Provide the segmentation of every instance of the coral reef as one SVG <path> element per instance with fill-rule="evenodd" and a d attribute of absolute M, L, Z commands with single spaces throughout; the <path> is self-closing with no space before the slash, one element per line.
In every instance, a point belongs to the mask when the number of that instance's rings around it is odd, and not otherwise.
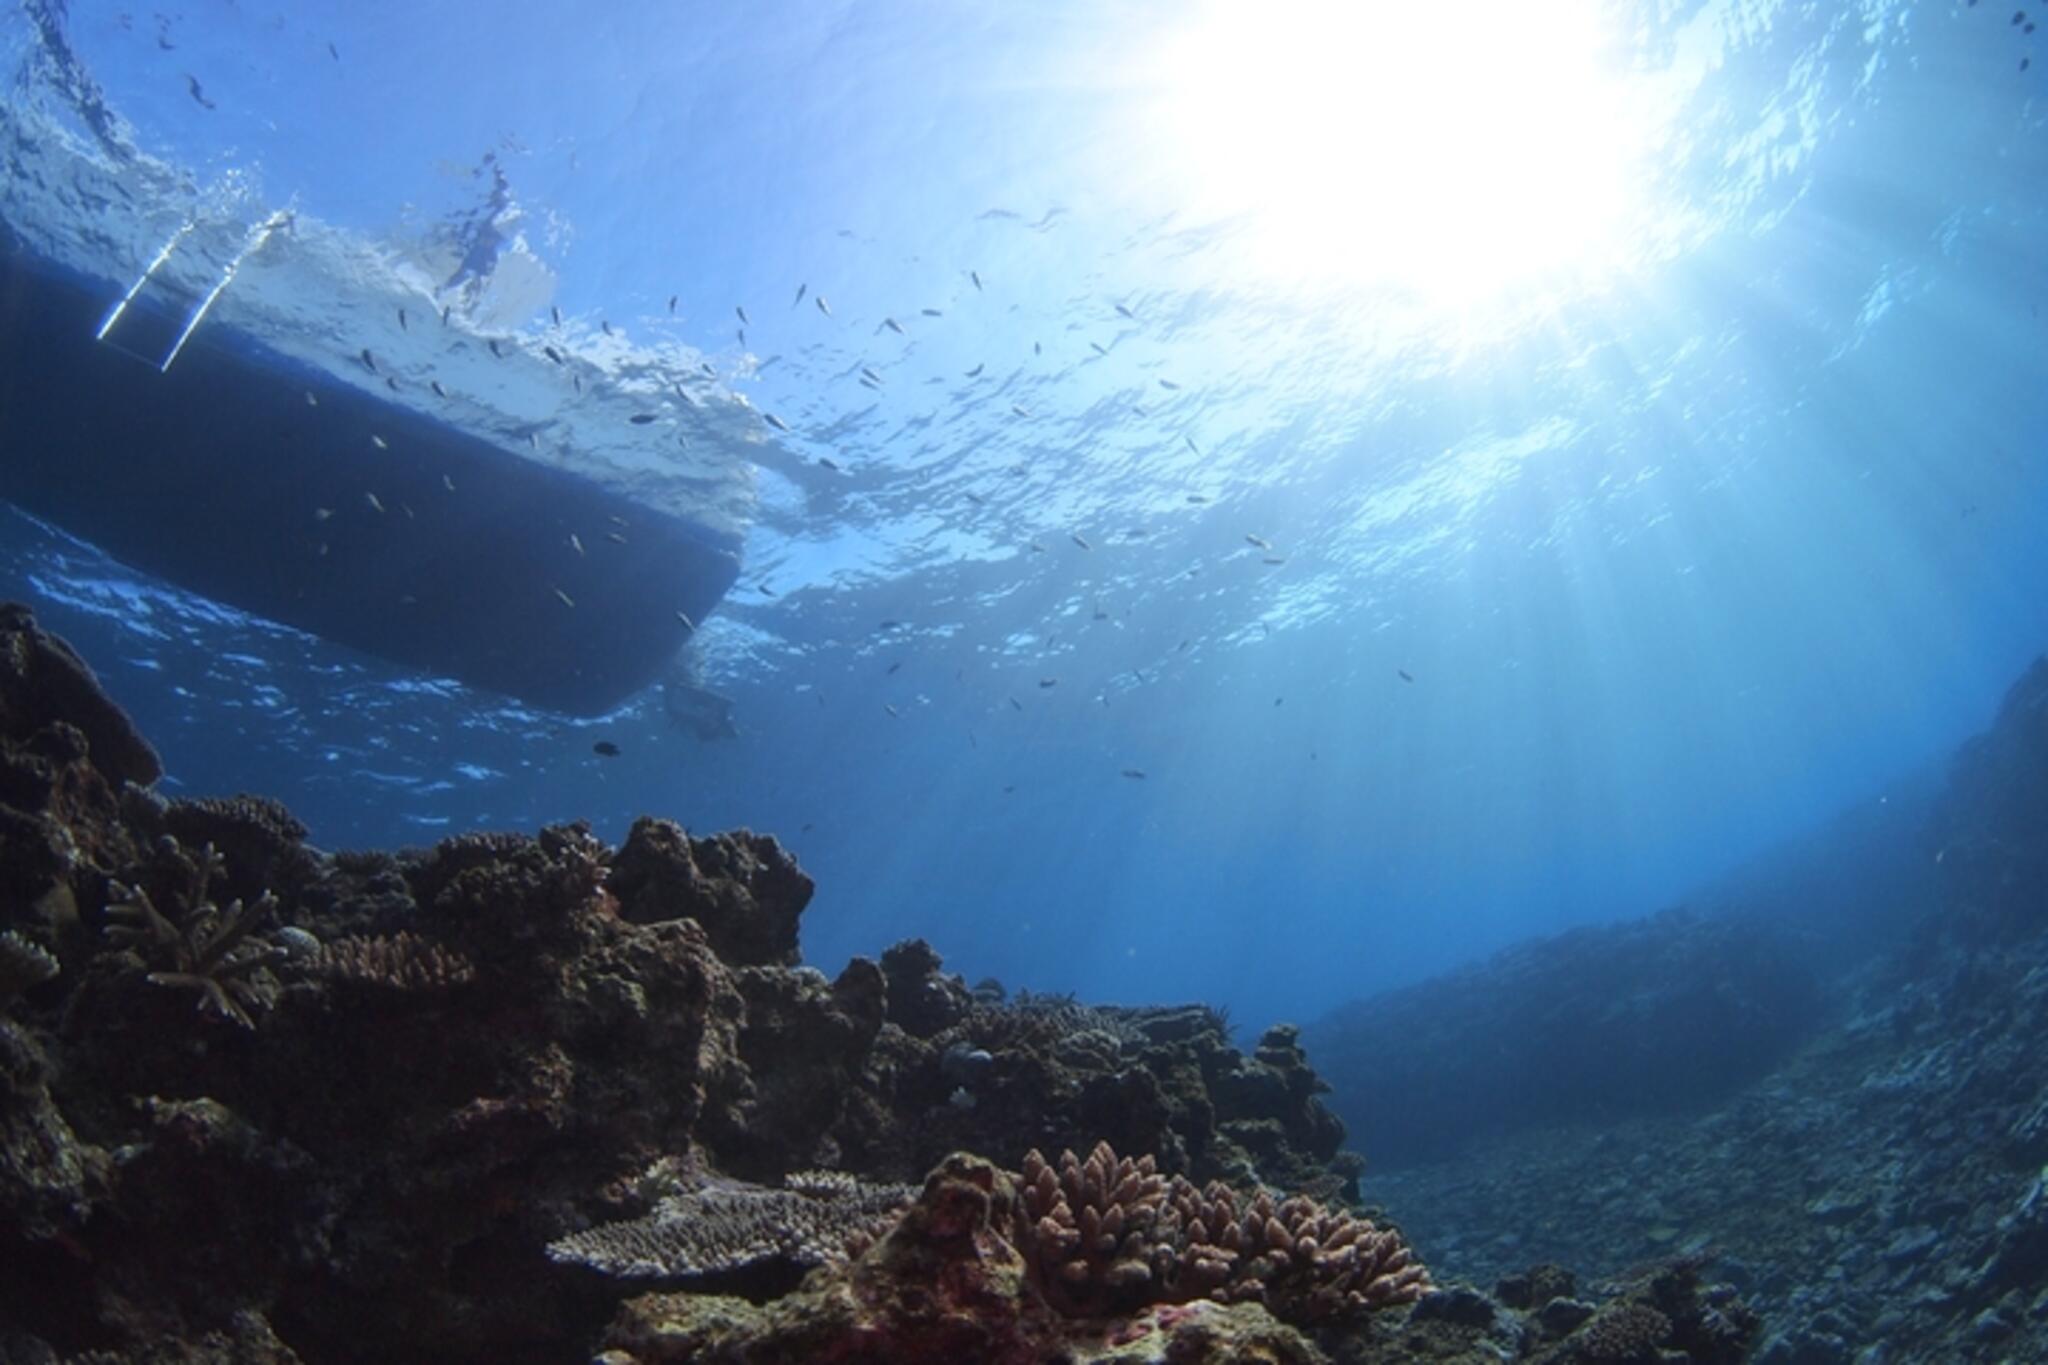
<path fill-rule="evenodd" d="M 1385 1218 L 1350 1208 L 1360 1168 L 1291 1029 L 1270 1030 L 1247 1056 L 1213 1010 L 1120 1009 L 965 987 L 926 944 L 904 944 L 831 977 L 797 963 L 796 929 L 811 883 L 772 838 L 743 832 L 706 838 L 648 819 L 615 851 L 580 824 L 448 838 L 430 849 L 326 855 L 283 808 L 255 797 L 166 801 L 147 789 L 155 765 L 69 651 L 14 610 L 0 611 L 0 1016 L 0 1359 L 569 1361 L 599 1342 L 645 1359 L 854 1360 L 1199 1360 L 1456 1359 L 1483 1344 L 1497 1359 L 1549 1341 L 1538 1319 L 1471 1290 L 1437 1293 Z M 1033 1145 L 1088 1157 L 1025 1157 Z"/>

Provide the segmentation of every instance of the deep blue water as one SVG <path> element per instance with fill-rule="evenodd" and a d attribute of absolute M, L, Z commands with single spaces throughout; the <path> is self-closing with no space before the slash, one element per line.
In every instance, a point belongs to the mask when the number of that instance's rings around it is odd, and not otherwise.
<path fill-rule="evenodd" d="M 651 696 L 597 722 L 547 716 L 213 607 L 21 515 L 0 515 L 0 586 L 75 641 L 163 749 L 177 791 L 275 793 L 330 847 L 426 842 L 458 830 L 586 817 L 613 839 L 641 812 L 779 833 L 820 883 L 804 943 L 822 967 L 922 934 L 967 975 L 1121 1001 L 1209 999 L 1253 1022 L 1305 1014 L 1537 932 L 1658 909 L 1842 811 L 1878 804 L 1977 729 L 2048 634 L 2041 298 L 2048 153 L 2035 41 L 2007 10 L 1952 1 L 1605 5 L 1279 6 L 1253 31 L 1228 6 L 947 4 L 690 6 L 266 5 L 242 0 L 162 16 L 82 5 L 59 26 L 154 170 L 111 169 L 47 74 L 47 6 L 6 17 L 10 141 L 41 156 L 47 183 L 17 177 L 4 212 L 37 241 L 127 279 L 153 244 L 149 200 L 207 202 L 243 222 L 290 203 L 308 230 L 228 295 L 220 318 L 343 369 L 361 345 L 431 366 L 430 343 L 393 327 L 394 299 L 433 313 L 439 226 L 486 214 L 495 167 L 517 206 L 490 325 L 582 348 L 596 377 L 588 394 L 540 366 L 476 383 L 477 407 L 559 425 L 559 456 L 658 497 L 696 496 L 746 532 L 742 583 L 700 632 L 691 668 L 735 702 L 741 737 L 705 744 L 669 726 Z M 712 370 L 685 476 L 590 413 L 648 369 L 650 350 Z M 66 185 L 131 184 L 133 210 Z M 0 437 L 18 449 L 33 427 L 0 411 Z"/>

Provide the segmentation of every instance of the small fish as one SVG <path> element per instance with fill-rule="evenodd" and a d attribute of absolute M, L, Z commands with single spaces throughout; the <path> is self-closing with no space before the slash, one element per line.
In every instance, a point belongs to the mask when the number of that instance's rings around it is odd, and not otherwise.
<path fill-rule="evenodd" d="M 452 315 L 452 304 L 445 305 L 441 313 L 441 321 L 444 326 L 448 325 Z"/>
<path fill-rule="evenodd" d="M 387 376 L 385 380 L 387 386 L 391 391 L 396 392 L 400 389 L 396 378 Z"/>
<path fill-rule="evenodd" d="M 605 336 L 609 337 L 614 335 L 614 330 L 609 322 L 605 320 L 600 320 L 600 327 L 602 332 Z"/>
<path fill-rule="evenodd" d="M 540 450 L 540 444 L 537 432 L 529 432 L 528 437 L 529 444 L 532 449 L 536 450 Z"/>
<path fill-rule="evenodd" d="M 610 531 L 606 533 L 606 538 L 611 542 L 622 545 L 627 543 L 626 537 L 618 532 L 614 531 Z"/>
<path fill-rule="evenodd" d="M 1274 707 L 1280 707 L 1284 702 L 1284 697 L 1275 697 L 1273 704 Z"/>
<path fill-rule="evenodd" d="M 606 757 L 619 757 L 622 749 L 615 743 L 607 740 L 601 740 L 594 743 L 592 747 L 594 753 Z"/>
<path fill-rule="evenodd" d="M 1070 539 L 1080 548 L 1084 550 L 1092 550 L 1092 545 L 1078 533 L 1070 533 Z"/>
<path fill-rule="evenodd" d="M 1011 404 L 1011 412 L 1016 416 L 1022 418 L 1027 418 L 1031 415 L 1028 409 L 1019 404 Z"/>
<path fill-rule="evenodd" d="M 881 385 L 863 376 L 858 381 L 861 386 L 870 390 L 879 392 Z"/>
<path fill-rule="evenodd" d="M 1030 551 L 1034 553 L 1046 553 L 1046 547 L 1038 541 L 1034 540 L 1028 543 Z"/>
<path fill-rule="evenodd" d="M 565 364 L 564 356 L 550 345 L 543 345 L 543 352 L 552 362 L 558 365 Z"/>
<path fill-rule="evenodd" d="M 788 424 L 774 414 L 763 412 L 763 418 L 766 423 L 775 429 L 786 433 L 791 430 Z"/>
<path fill-rule="evenodd" d="M 306 391 L 304 396 L 308 406 L 318 407 L 318 398 L 310 391 Z"/>
<path fill-rule="evenodd" d="M 884 382 L 879 374 L 870 367 L 864 365 L 858 370 L 861 376 L 872 381 L 878 385 Z"/>
<path fill-rule="evenodd" d="M 364 496 L 367 504 L 370 508 L 380 514 L 384 513 L 386 509 L 374 492 L 366 492 Z"/>
<path fill-rule="evenodd" d="M 203 107 L 210 111 L 216 108 L 216 104 L 204 95 L 200 82 L 194 77 L 188 74 L 186 78 L 188 83 L 188 90 L 192 98 Z"/>
<path fill-rule="evenodd" d="M 573 609 L 575 604 L 572 598 L 563 590 L 558 587 L 553 590 L 555 595 L 562 602 L 564 606 Z"/>
<path fill-rule="evenodd" d="M 658 420 L 657 415 L 648 413 L 634 413 L 628 419 L 632 425 L 648 425 Z"/>
<path fill-rule="evenodd" d="M 906 335 L 905 330 L 893 317 L 885 317 L 883 321 L 882 326 L 899 335 Z"/>
<path fill-rule="evenodd" d="M 1190 451 L 1200 456 L 1201 450 L 1191 437 L 1184 434 L 1183 439 Z"/>
<path fill-rule="evenodd" d="M 885 676 L 893 675 L 899 671 L 903 663 L 899 660 L 891 663 L 885 671 Z"/>
<path fill-rule="evenodd" d="M 984 505 L 985 499 L 981 496 L 972 492 L 966 492 L 964 495 L 968 501 L 978 506 Z"/>
<path fill-rule="evenodd" d="M 430 389 L 439 397 L 445 399 L 448 397 L 447 392 L 438 380 L 430 380 Z"/>
<path fill-rule="evenodd" d="M 487 339 L 487 345 L 493 357 L 503 358 L 503 351 L 497 339 Z"/>
<path fill-rule="evenodd" d="M 370 437 L 371 443 L 377 448 L 381 450 L 388 449 L 389 447 L 385 439 L 379 435 L 373 433 Z"/>
<path fill-rule="evenodd" d="M 331 41 L 327 43 L 327 49 L 330 53 L 331 58 L 337 62 L 340 60 L 338 50 L 335 44 Z"/>
<path fill-rule="evenodd" d="M 820 456 L 817 461 L 822 467 L 835 472 L 839 472 L 842 467 L 827 457 Z"/>
<path fill-rule="evenodd" d="M 1396 668 L 1397 676 L 1406 682 L 1411 683 L 1415 681 L 1412 675 L 1404 669 Z"/>
<path fill-rule="evenodd" d="M 1261 550 L 1271 550 L 1272 546 L 1267 540 L 1257 535 L 1248 533 L 1245 537 L 1246 542 Z"/>
<path fill-rule="evenodd" d="M 1016 789 L 1015 784 L 1005 785 L 1002 789 L 1002 793 L 1005 795 L 1013 794 Z"/>
<path fill-rule="evenodd" d="M 1042 343 L 1034 342 L 1033 349 L 1034 356 L 1042 356 Z"/>
<path fill-rule="evenodd" d="M 1173 381 L 1162 378 L 1157 381 L 1161 388 L 1170 391 L 1179 391 L 1182 386 Z"/>
<path fill-rule="evenodd" d="M 1057 686 L 1059 680 L 1055 677 L 1043 677 L 1038 682 L 1039 689 L 1049 689 Z"/>
<path fill-rule="evenodd" d="M 799 305 L 806 295 L 807 289 L 807 283 L 801 283 L 796 292 L 791 307 L 792 309 Z"/>
<path fill-rule="evenodd" d="M 943 316 L 942 311 L 934 308 L 923 308 L 920 310 L 922 315 L 927 317 L 938 318 Z"/>
<path fill-rule="evenodd" d="M 567 542 L 574 551 L 580 556 L 585 554 L 585 548 L 577 535 L 573 532 L 569 534 Z"/>
<path fill-rule="evenodd" d="M 1013 709 L 1021 713 L 1024 709 L 1021 703 L 1014 696 L 1009 698 L 1009 703 Z"/>
<path fill-rule="evenodd" d="M 369 348 L 365 347 L 360 352 L 360 358 L 367 369 L 372 373 L 379 373 L 377 365 Z"/>
<path fill-rule="evenodd" d="M 667 304 L 667 310 L 670 315 L 674 315 L 676 311 L 679 297 L 678 295 L 672 294 L 668 297 Z"/>
<path fill-rule="evenodd" d="M 800 828 L 800 833 L 807 833 L 812 831 L 815 827 L 813 822 L 805 822 Z"/>
<path fill-rule="evenodd" d="M 1285 556 L 1269 555 L 1263 558 L 1262 563 L 1271 566 L 1276 566 L 1286 564 Z"/>
<path fill-rule="evenodd" d="M 562 323 L 562 316 L 558 307 L 551 304 L 550 310 L 552 321 L 556 327 L 560 327 Z"/>
<path fill-rule="evenodd" d="M 442 482 L 445 490 L 452 493 L 456 491 L 454 483 L 450 477 L 445 474 L 442 477 Z"/>
<path fill-rule="evenodd" d="M 316 521 L 325 521 L 331 518 L 334 514 L 333 509 L 323 507 L 316 508 L 314 514 Z"/>
<path fill-rule="evenodd" d="M 985 368 L 985 362 L 977 364 L 973 369 L 965 372 L 965 377 L 971 378 L 975 378 L 981 375 Z"/>
<path fill-rule="evenodd" d="M 1109 351 L 1099 343 L 1091 341 L 1090 346 L 1098 355 L 1106 357 Z"/>
<path fill-rule="evenodd" d="M 689 615 L 679 609 L 674 612 L 677 619 L 688 631 L 693 632 L 698 628 Z"/>
<path fill-rule="evenodd" d="M 1194 493 L 1186 494 L 1185 500 L 1188 504 L 1195 505 L 1204 505 L 1208 503 L 1209 499 L 1204 495 Z"/>
<path fill-rule="evenodd" d="M 735 311 L 743 327 L 751 325 L 749 317 L 744 307 L 736 305 Z"/>
<path fill-rule="evenodd" d="M 1125 319 L 1135 321 L 1135 314 L 1130 308 L 1120 302 L 1114 305 L 1116 312 Z"/>
<path fill-rule="evenodd" d="M 814 295 L 814 302 L 819 311 L 826 317 L 831 317 L 832 313 L 826 298 L 822 294 Z"/>
<path fill-rule="evenodd" d="M 1184 652 L 1191 646 L 1191 640 L 1183 639 L 1176 647 L 1176 652 Z"/>
<path fill-rule="evenodd" d="M 607 516 L 607 520 L 617 526 L 623 528 L 628 526 L 629 522 L 624 518 L 617 515 L 613 514 Z"/>
<path fill-rule="evenodd" d="M 1147 774 L 1144 770 L 1135 768 L 1126 768 L 1121 770 L 1121 775 L 1127 779 L 1140 780 L 1147 780 Z"/>
<path fill-rule="evenodd" d="M 323 542 L 319 544 L 317 552 L 320 557 L 326 557 L 329 553 L 330 546 L 327 543 Z"/>
<path fill-rule="evenodd" d="M 878 629 L 885 631 L 903 628 L 904 622 L 894 619 L 884 619 L 878 624 Z"/>
<path fill-rule="evenodd" d="M 893 704 L 883 703 L 883 709 L 892 717 L 899 717 L 900 713 Z"/>
<path fill-rule="evenodd" d="M 401 307 L 397 309 L 397 316 L 402 331 L 409 330 L 408 323 L 407 312 L 405 308 Z"/>
<path fill-rule="evenodd" d="M 983 281 L 976 270 L 970 270 L 969 273 L 971 281 L 978 292 L 984 289 Z"/>
<path fill-rule="evenodd" d="M 580 375 L 572 376 L 572 383 L 576 393 L 581 394 L 583 390 L 583 386 Z"/>
<path fill-rule="evenodd" d="M 743 327 L 736 330 L 737 343 L 743 348 L 747 345 L 746 329 Z"/>
<path fill-rule="evenodd" d="M 772 597 L 777 596 L 776 592 L 765 583 L 756 584 L 756 589 L 765 596 Z"/>

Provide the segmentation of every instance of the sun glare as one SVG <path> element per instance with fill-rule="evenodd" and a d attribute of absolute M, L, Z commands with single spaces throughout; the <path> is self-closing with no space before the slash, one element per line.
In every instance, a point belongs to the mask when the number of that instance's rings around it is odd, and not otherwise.
<path fill-rule="evenodd" d="M 1235 223 L 1257 274 L 1277 280 L 1399 289 L 1423 305 L 1473 306 L 1498 297 L 1588 284 L 1631 257 L 1630 239 L 1652 207 L 1642 201 L 1657 126 L 1646 93 L 1607 63 L 1611 41 L 1598 0 L 1476 0 L 1455 4 L 1421 0 L 1220 0 L 1200 10 L 1157 49 L 1151 143 L 1184 210 L 1202 220 Z"/>

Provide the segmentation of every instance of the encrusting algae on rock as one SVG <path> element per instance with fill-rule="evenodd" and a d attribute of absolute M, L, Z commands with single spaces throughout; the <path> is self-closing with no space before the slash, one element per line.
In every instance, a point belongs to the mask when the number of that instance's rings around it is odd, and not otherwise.
<path fill-rule="evenodd" d="M 17 607 L 0 607 L 0 1266 L 0 1358 L 10 1362 L 488 1360 L 504 1365 L 586 1359 L 919 1362 L 1576 1359 L 1578 1333 L 1668 1326 L 1655 1358 L 1722 1361 L 1744 1330 L 1739 1305 L 1680 1276 L 1625 1322 L 1598 1304 L 1506 1306 L 1465 1285 L 1438 1292 L 1395 1228 L 1351 1211 L 1359 1169 L 1290 1029 L 1274 1029 L 1246 1056 L 1210 1009 L 1117 1009 L 967 987 L 922 943 L 850 963 L 835 979 L 799 964 L 796 928 L 813 886 L 776 840 L 744 831 L 704 839 L 644 818 L 616 851 L 580 824 L 451 838 L 428 850 L 328 854 L 274 801 L 165 799 L 152 790 L 161 766 L 76 656 Z"/>

